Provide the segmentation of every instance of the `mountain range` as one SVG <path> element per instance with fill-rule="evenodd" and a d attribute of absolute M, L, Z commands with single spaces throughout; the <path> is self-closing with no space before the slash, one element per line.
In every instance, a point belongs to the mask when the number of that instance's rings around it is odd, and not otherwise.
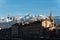
<path fill-rule="evenodd" d="M 41 15 L 37 16 L 27 15 L 25 16 L 21 17 L 23 16 L 15 17 L 10 17 L 4 18 L 0 18 L 0 28 L 9 28 L 14 24 L 17 22 L 30 22 L 37 21 L 43 18 L 43 19 L 48 18 L 49 20 L 49 17 L 47 16 Z M 60 16 L 54 16 L 54 20 L 56 24 L 60 24 Z M 7 20 L 6 21 L 6 19 L 7 19 Z"/>

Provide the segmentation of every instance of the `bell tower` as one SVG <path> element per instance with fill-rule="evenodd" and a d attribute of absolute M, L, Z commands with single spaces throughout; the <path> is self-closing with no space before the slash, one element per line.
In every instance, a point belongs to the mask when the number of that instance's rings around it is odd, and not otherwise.
<path fill-rule="evenodd" d="M 53 21 L 53 18 L 52 11 L 50 11 L 50 21 Z"/>
<path fill-rule="evenodd" d="M 54 19 L 52 13 L 52 11 L 50 11 L 50 20 L 53 27 L 54 25 Z"/>

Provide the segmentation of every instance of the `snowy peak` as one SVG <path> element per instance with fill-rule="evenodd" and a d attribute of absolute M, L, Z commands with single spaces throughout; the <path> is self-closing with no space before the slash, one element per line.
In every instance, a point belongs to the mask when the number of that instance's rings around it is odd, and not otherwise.
<path fill-rule="evenodd" d="M 39 15 L 40 17 L 40 19 L 47 19 L 45 18 L 50 19 L 48 17 L 43 15 Z"/>

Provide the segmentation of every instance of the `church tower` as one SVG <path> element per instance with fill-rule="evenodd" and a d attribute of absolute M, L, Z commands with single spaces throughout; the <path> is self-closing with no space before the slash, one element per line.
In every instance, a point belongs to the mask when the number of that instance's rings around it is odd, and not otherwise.
<path fill-rule="evenodd" d="M 53 19 L 52 10 L 51 12 L 50 10 L 50 20 L 52 23 Z"/>
<path fill-rule="evenodd" d="M 50 11 L 50 20 L 53 27 L 54 25 L 54 19 L 52 13 L 52 11 Z"/>

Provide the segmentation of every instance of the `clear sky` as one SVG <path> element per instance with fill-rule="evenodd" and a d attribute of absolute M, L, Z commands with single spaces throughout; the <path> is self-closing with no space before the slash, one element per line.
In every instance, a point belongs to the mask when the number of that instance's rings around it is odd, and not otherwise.
<path fill-rule="evenodd" d="M 40 15 L 38 14 L 43 15 L 49 15 L 51 9 L 52 11 L 54 16 L 60 16 L 60 0 L 0 0 L 0 17 L 9 15 L 13 16 L 20 15 L 32 14 L 33 15 Z"/>

